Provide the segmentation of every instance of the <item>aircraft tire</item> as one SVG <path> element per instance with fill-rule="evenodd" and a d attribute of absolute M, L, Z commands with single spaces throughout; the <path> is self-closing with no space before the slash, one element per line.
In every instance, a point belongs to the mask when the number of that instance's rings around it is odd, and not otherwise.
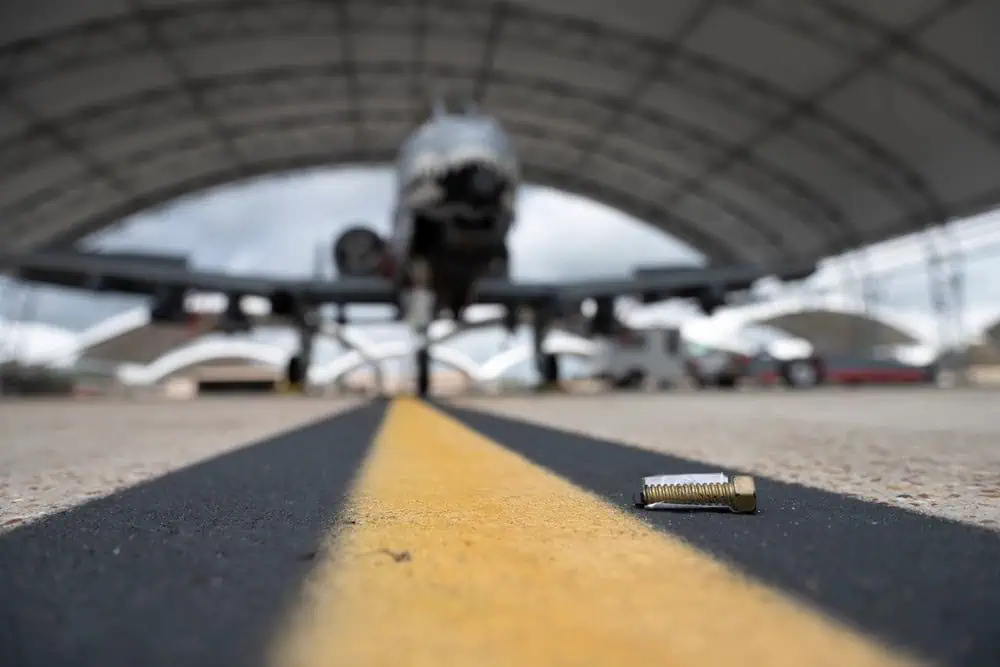
<path fill-rule="evenodd" d="M 306 368 L 302 355 L 296 354 L 291 357 L 288 362 L 286 368 L 286 380 L 290 388 L 299 389 L 303 387 L 306 377 Z"/>
<path fill-rule="evenodd" d="M 557 355 L 551 354 L 542 354 L 539 366 L 542 387 L 551 388 L 558 386 L 560 379 L 560 374 L 559 361 Z"/>
<path fill-rule="evenodd" d="M 733 390 L 737 388 L 738 384 L 738 377 L 731 375 L 722 375 L 717 378 L 716 384 L 717 388 L 725 390 Z"/>
<path fill-rule="evenodd" d="M 430 391 L 430 356 L 429 351 L 425 346 L 416 351 L 415 361 L 416 363 L 416 392 L 418 397 L 423 398 L 428 398 Z"/>
<path fill-rule="evenodd" d="M 636 391 L 641 389 L 646 378 L 646 373 L 641 369 L 637 368 L 633 368 L 615 380 L 615 388 L 620 391 Z"/>
<path fill-rule="evenodd" d="M 788 388 L 797 390 L 810 389 L 820 385 L 823 379 L 821 370 L 816 363 L 808 359 L 795 359 L 782 363 L 780 370 L 780 375 L 783 381 Z"/>

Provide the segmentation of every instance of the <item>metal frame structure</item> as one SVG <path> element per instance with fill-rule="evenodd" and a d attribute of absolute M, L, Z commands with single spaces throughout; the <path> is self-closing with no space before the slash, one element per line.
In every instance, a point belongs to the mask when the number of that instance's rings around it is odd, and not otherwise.
<path fill-rule="evenodd" d="M 679 238 L 715 261 L 768 261 L 821 257 L 964 217 L 1000 203 L 1000 75 L 990 66 L 997 53 L 973 53 L 969 31 L 980 30 L 988 49 L 1000 24 L 1000 7 L 985 0 L 924 0 L 908 3 L 801 0 L 687 0 L 669 3 L 628 0 L 613 5 L 555 0 L 163 0 L 128 0 L 124 12 L 117 3 L 40 0 L 11 15 L 0 30 L 0 243 L 15 249 L 67 245 L 136 213 L 190 193 L 272 172 L 336 164 L 389 161 L 399 141 L 423 114 L 429 92 L 442 87 L 474 97 L 510 128 L 524 161 L 526 179 L 599 199 Z M 960 267 L 951 240 L 928 241 L 928 281 L 942 321 L 960 329 Z M 863 258 L 851 270 L 855 278 L 868 272 Z"/>
<path fill-rule="evenodd" d="M 167 353 L 147 366 L 122 372 L 121 378 L 128 383 L 144 385 L 153 384 L 194 365 L 212 360 L 242 358 L 281 368 L 287 360 L 287 353 L 277 346 L 253 341 L 212 340 L 198 342 Z M 331 385 L 347 374 L 370 365 L 376 373 L 376 385 L 381 391 L 385 387 L 382 363 L 394 358 L 412 357 L 415 341 L 398 341 L 376 342 L 337 325 L 321 326 L 316 335 L 336 340 L 346 351 L 329 362 L 311 367 L 309 379 L 312 384 Z M 467 355 L 448 346 L 448 341 L 472 331 L 502 325 L 503 317 L 495 317 L 430 335 L 432 360 L 458 370 L 475 387 L 481 387 L 500 378 L 513 367 L 532 358 L 533 346 L 528 343 L 505 349 L 483 362 L 477 362 Z M 544 344 L 545 351 L 550 354 L 579 356 L 589 359 L 596 349 L 591 342 L 571 333 L 552 329 Z"/>

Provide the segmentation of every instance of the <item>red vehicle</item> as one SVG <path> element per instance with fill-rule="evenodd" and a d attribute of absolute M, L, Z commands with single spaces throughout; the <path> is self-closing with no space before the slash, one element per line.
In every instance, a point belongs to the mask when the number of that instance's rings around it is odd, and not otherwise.
<path fill-rule="evenodd" d="M 782 359 L 762 357 L 754 361 L 752 373 L 757 380 L 766 384 L 781 382 L 791 387 L 804 388 L 826 383 L 854 385 L 861 384 L 907 384 L 936 383 L 939 369 L 938 356 L 934 351 L 921 347 L 884 346 L 854 353 L 831 353 Z"/>

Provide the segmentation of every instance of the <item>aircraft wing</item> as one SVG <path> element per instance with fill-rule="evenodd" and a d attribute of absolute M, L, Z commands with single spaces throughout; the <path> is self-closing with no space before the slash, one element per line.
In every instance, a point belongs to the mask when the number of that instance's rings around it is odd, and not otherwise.
<path fill-rule="evenodd" d="M 306 303 L 314 305 L 326 303 L 357 303 L 390 304 L 395 302 L 395 293 L 389 281 L 378 279 L 319 280 L 315 279 L 292 279 L 231 275 L 219 272 L 191 270 L 183 258 L 102 255 L 98 253 L 28 253 L 24 254 L 0 253 L 0 269 L 8 271 L 15 277 L 32 282 L 94 291 L 156 296 L 171 291 L 193 291 L 245 296 L 268 296 L 280 291 L 292 294 Z"/>
<path fill-rule="evenodd" d="M 770 270 L 753 267 L 690 268 L 661 271 L 638 272 L 631 278 L 556 283 L 523 283 L 495 280 L 484 281 L 477 290 L 477 302 L 510 305 L 539 305 L 552 302 L 571 302 L 591 298 L 595 299 L 633 296 L 647 303 L 673 298 L 698 298 L 710 290 L 721 294 L 749 289 L 757 280 L 773 275 L 784 280 L 796 280 L 806 278 L 815 271 L 815 264 L 805 264 Z"/>
<path fill-rule="evenodd" d="M 376 278 L 339 279 L 335 280 L 240 276 L 189 269 L 186 258 L 178 257 L 91 253 L 0 253 L 0 270 L 10 271 L 14 276 L 31 282 L 96 291 L 156 296 L 172 291 L 195 291 L 245 296 L 269 296 L 279 291 L 294 296 L 306 305 L 340 303 L 394 304 L 398 296 L 389 281 Z M 759 279 L 772 275 L 788 280 L 805 278 L 815 271 L 815 264 L 793 265 L 768 270 L 757 267 L 682 268 L 639 270 L 631 278 L 553 283 L 523 283 L 490 279 L 482 281 L 477 289 L 476 302 L 509 305 L 541 306 L 623 296 L 633 296 L 646 303 L 672 298 L 699 298 L 709 291 L 720 297 L 729 292 L 745 290 Z"/>

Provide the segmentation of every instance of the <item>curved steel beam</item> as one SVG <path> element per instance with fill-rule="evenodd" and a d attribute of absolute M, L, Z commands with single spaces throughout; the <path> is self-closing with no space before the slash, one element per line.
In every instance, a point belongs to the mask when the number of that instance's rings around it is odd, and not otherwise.
<path fill-rule="evenodd" d="M 525 179 L 559 188 L 570 193 L 592 198 L 619 209 L 656 228 L 671 234 L 680 240 L 705 253 L 713 260 L 723 262 L 739 262 L 748 260 L 744 249 L 708 234 L 702 227 L 654 204 L 608 188 L 604 183 L 580 176 L 528 165 L 524 171 Z M 212 171 L 181 179 L 123 202 L 82 221 L 64 233 L 48 240 L 48 247 L 63 247 L 127 217 L 150 209 L 195 191 L 200 191 L 234 182 L 230 168 L 224 167 Z M 310 153 L 303 151 L 300 155 L 258 161 L 242 172 L 239 180 L 248 180 L 258 176 L 284 171 L 293 171 L 328 166 L 332 157 L 326 153 Z M 394 154 L 386 149 L 380 152 L 340 153 L 336 156 L 340 164 L 389 162 Z M 29 216 L 7 226 L 10 234 L 17 229 L 29 229 L 37 224 L 37 220 Z M 71 184 L 64 183 L 49 191 L 42 201 L 61 193 L 68 197 L 75 195 Z"/>
<path fill-rule="evenodd" d="M 235 359 L 259 362 L 277 368 L 285 361 L 288 355 L 280 347 L 273 345 L 254 341 L 204 340 L 165 353 L 146 366 L 128 372 L 127 376 L 133 381 L 139 384 L 154 384 L 172 375 L 204 362 L 226 359 Z"/>
<path fill-rule="evenodd" d="M 478 363 L 467 355 L 442 343 L 456 334 L 466 333 L 469 329 L 464 328 L 445 336 L 440 337 L 428 348 L 432 359 L 461 372 L 468 382 L 479 385 L 494 381 L 519 363 L 532 358 L 534 350 L 533 345 L 525 344 L 502 351 L 482 363 Z M 341 377 L 372 362 L 379 364 L 390 359 L 412 354 L 414 349 L 411 341 L 390 341 L 377 344 L 369 351 L 371 357 L 367 358 L 356 350 L 352 350 L 325 364 L 314 367 L 309 379 L 318 384 L 329 384 Z M 549 354 L 578 356 L 584 358 L 592 358 L 595 352 L 594 343 L 568 333 L 554 330 L 560 336 L 548 336 L 543 344 L 543 350 Z M 496 322 L 478 322 L 475 328 L 490 325 L 495 326 Z"/>
<path fill-rule="evenodd" d="M 183 90 L 193 108 L 206 123 L 232 162 L 234 170 L 238 170 L 245 162 L 245 158 L 237 148 L 229 131 L 207 104 L 200 90 L 195 86 L 191 86 L 192 75 L 172 45 L 163 33 L 161 24 L 155 20 L 155 14 L 141 4 L 141 0 L 127 0 L 129 9 L 135 21 L 145 29 L 149 43 L 161 57 L 164 63 L 176 80 L 179 88 Z"/>
<path fill-rule="evenodd" d="M 720 0 L 703 0 L 688 8 L 683 16 L 662 45 L 657 54 L 638 74 L 624 94 L 616 100 L 613 111 L 593 130 L 587 143 L 580 149 L 580 169 L 585 169 L 595 154 L 600 151 L 610 138 L 620 136 L 624 125 L 622 120 L 630 115 L 632 109 L 651 84 L 664 77 L 679 52 L 679 47 L 702 27 L 720 4 Z"/>
<path fill-rule="evenodd" d="M 800 178 L 758 159 L 750 159 L 751 171 L 730 175 L 730 181 L 773 202 L 777 208 L 787 211 L 793 219 L 811 220 L 822 224 L 830 240 L 830 253 L 862 242 L 860 231 L 849 223 L 839 205 L 814 190 Z M 157 126 L 175 120 L 181 114 L 184 99 L 175 88 L 147 90 L 125 98 L 79 110 L 57 120 L 62 126 L 73 129 L 74 134 L 87 136 L 89 141 L 107 141 L 121 133 L 123 125 L 133 133 L 141 133 L 146 124 Z M 311 92 L 322 91 L 320 99 L 332 97 L 334 87 L 321 85 L 322 80 L 345 77 L 340 66 L 315 66 L 305 68 L 287 68 L 204 79 L 195 83 L 206 99 L 226 102 L 221 108 L 254 108 L 255 96 L 268 93 L 268 86 L 286 86 L 301 80 L 311 84 L 310 77 L 318 79 Z M 663 112 L 636 108 L 632 113 L 640 116 L 661 134 L 669 134 L 664 150 L 674 150 L 703 159 L 732 148 L 732 144 L 704 128 L 692 125 Z M 574 91 L 544 79 L 522 76 L 502 76 L 496 82 L 512 88 L 562 98 L 573 95 Z M 364 72 L 374 76 L 407 75 L 399 65 L 384 65 Z M 464 71 L 449 65 L 430 68 L 433 74 L 440 76 L 464 76 Z M 604 112 L 613 112 L 614 98 L 604 98 L 593 102 Z M 36 200 L 48 201 L 51 195 L 47 190 L 38 193 Z M 13 168 L 23 170 L 26 165 L 20 160 Z M 269 101 L 257 105 L 266 109 Z M 16 213 L 6 213 L 7 218 L 15 217 Z M 0 149 L 12 148 L 9 142 Z"/>
<path fill-rule="evenodd" d="M 798 122 L 784 127 L 790 137 L 811 148 L 827 159 L 845 168 L 909 210 L 915 202 L 931 209 L 939 208 L 935 194 L 912 167 L 901 157 L 876 138 L 825 112 L 813 105 L 811 98 L 801 98 L 763 78 L 707 55 L 688 50 L 678 44 L 668 83 L 717 104 L 738 109 L 767 126 L 779 118 L 794 114 Z M 608 53 L 620 53 L 625 47 L 654 56 L 663 46 L 659 40 L 642 38 L 584 19 L 569 20 L 561 16 L 526 10 L 532 25 L 546 25 L 547 36 L 541 29 L 519 31 L 525 47 L 534 47 L 547 54 L 566 49 L 559 54 L 578 61 L 606 62 Z M 572 24 L 590 39 L 566 39 L 561 43 L 557 36 L 559 29 L 567 29 Z M 881 44 L 880 53 L 891 51 L 894 43 Z M 741 159 L 752 151 L 740 151 Z"/>
<path fill-rule="evenodd" d="M 329 326 L 324 321 L 319 327 L 316 334 L 327 338 L 331 338 L 346 349 L 356 351 L 373 369 L 377 386 L 381 388 L 385 386 L 383 369 L 377 358 L 377 342 L 357 331 L 340 325 Z"/>
<path fill-rule="evenodd" d="M 55 122 L 90 141 L 106 141 L 123 134 L 122 127 L 133 134 L 141 133 L 147 125 L 160 126 L 183 115 L 185 98 L 173 87 L 148 89 L 129 96 L 83 108 L 58 118 Z M 333 86 L 323 86 L 319 81 L 343 79 L 346 75 L 340 66 L 311 66 L 303 68 L 283 68 L 200 79 L 192 84 L 202 91 L 201 95 L 216 102 L 220 113 L 225 114 L 231 109 L 266 108 L 271 104 L 300 101 L 296 98 L 283 100 L 280 95 L 260 100 L 270 87 L 282 88 L 315 78 L 321 95 L 317 98 L 315 89 L 302 94 L 302 100 L 311 102 L 326 98 L 340 101 Z M 754 160 L 750 166 L 774 184 L 766 188 L 768 197 L 776 200 L 778 208 L 783 208 L 796 217 L 811 219 L 818 217 L 830 221 L 842 221 L 844 216 L 833 201 L 821 195 L 796 176 L 759 160 Z M 668 136 L 663 147 L 688 154 L 700 151 L 702 161 L 714 153 L 727 150 L 734 145 L 709 130 L 683 121 L 664 112 L 635 108 L 632 114 Z M 520 75 L 501 75 L 496 82 L 514 90 L 566 100 L 579 92 L 547 79 Z M 373 77 L 406 76 L 402 65 L 388 64 L 363 69 L 362 73 Z M 430 74 L 441 77 L 464 77 L 465 69 L 442 65 L 430 68 Z M 613 112 L 615 98 L 605 97 L 587 101 L 603 112 Z M 31 130 L 0 145 L 0 152 L 13 150 L 17 142 L 32 134 Z M 32 162 L 21 159 L 9 166 L 12 171 L 24 171 Z M 766 190 L 758 179 L 749 189 L 756 191 Z M 734 177 L 733 182 L 748 181 Z"/>
<path fill-rule="evenodd" d="M 914 169 L 877 139 L 815 108 L 808 99 L 801 99 L 763 79 L 712 57 L 677 47 L 670 83 L 718 104 L 735 105 L 766 123 L 793 112 L 800 121 L 787 129 L 790 135 L 862 177 L 883 193 L 904 205 L 904 210 L 940 210 L 935 194 Z M 343 27 L 335 8 L 324 2 L 330 13 L 322 10 L 315 1 L 278 2 L 254 0 L 234 0 L 224 5 L 161 9 L 155 16 L 169 24 L 174 49 L 214 40 L 253 37 L 328 34 Z M 613 70 L 620 69 L 625 51 L 632 54 L 626 58 L 632 65 L 664 48 L 661 41 L 611 28 L 593 20 L 575 18 L 521 6 L 512 7 L 506 19 L 513 27 L 507 31 L 507 42 L 544 53 L 554 53 L 577 60 L 602 62 Z M 127 46 L 114 49 L 114 37 L 127 29 L 130 20 L 126 15 L 92 22 L 79 30 L 89 34 L 89 41 L 104 35 L 108 43 L 96 48 L 80 49 L 72 60 L 62 61 L 62 70 L 136 52 L 143 48 L 120 38 L 116 41 Z M 469 25 L 488 25 L 489 6 L 457 4 L 446 0 L 427 0 L 436 11 L 457 13 L 475 21 L 459 23 L 450 35 L 448 22 L 439 28 L 450 38 L 470 38 Z M 413 33 L 413 26 L 403 21 L 379 21 L 386 34 Z M 405 17 L 410 3 L 394 0 L 375 8 L 381 10 L 392 4 Z M 35 44 L 48 42 L 59 35 L 72 37 L 80 32 L 65 31 L 33 40 Z M 253 21 L 232 21 L 234 14 L 263 14 Z M 885 49 L 893 50 L 896 40 L 888 40 Z M 514 26 L 515 21 L 524 21 L 526 30 Z M 474 41 L 481 42 L 485 35 L 472 34 Z M 369 7 L 358 4 L 359 13 Z"/>
<path fill-rule="evenodd" d="M 485 383 L 498 380 L 507 372 L 523 362 L 534 359 L 534 347 L 528 343 L 498 353 L 481 364 L 479 370 L 479 383 Z M 543 344 L 543 351 L 548 354 L 573 356 L 591 360 L 595 354 L 594 344 L 561 331 L 566 337 L 547 338 Z"/>
<path fill-rule="evenodd" d="M 872 68 L 895 52 L 900 36 L 889 31 L 872 49 L 865 52 L 860 60 L 855 61 L 845 70 L 810 93 L 807 97 L 790 104 L 777 116 L 768 120 L 762 128 L 732 150 L 726 153 L 687 183 L 671 192 L 668 203 L 675 204 L 704 189 L 710 181 L 744 161 L 766 142 L 802 122 L 813 122 L 826 115 L 821 110 L 821 104 L 845 88 L 862 74 Z M 933 189 L 923 176 L 900 158 L 896 158 L 888 148 L 847 124 L 823 122 L 829 129 L 836 130 L 843 140 L 851 142 L 895 167 L 902 179 L 901 185 L 911 188 L 922 200 L 922 206 L 936 211 L 937 219 L 926 222 L 943 224 L 947 222 L 944 206 L 938 202 Z M 923 31 L 969 0 L 950 0 L 923 13 L 907 30 L 912 34 Z"/>
<path fill-rule="evenodd" d="M 161 31 L 172 46 L 246 35 L 271 35 L 291 27 L 305 33 L 337 30 L 341 20 L 329 0 L 232 0 L 222 4 L 148 8 L 148 23 Z M 997 119 L 1000 115 L 1000 96 L 996 91 L 904 33 L 895 35 L 896 59 L 883 64 L 883 75 L 992 141 L 998 141 Z M 92 20 L 0 46 L 0 59 L 5 77 L 11 84 L 29 78 L 47 77 L 75 66 L 84 66 L 141 52 L 147 45 L 141 34 L 132 29 L 131 17 L 125 14 Z M 859 46 L 866 48 L 892 38 L 892 29 L 841 3 L 811 2 L 792 3 L 757 0 L 715 0 L 734 10 L 848 56 L 857 56 Z M 475 4 L 464 7 L 451 0 L 392 1 L 357 5 L 391 6 L 396 14 L 405 16 L 402 24 L 413 27 L 417 37 L 411 59 L 415 80 L 419 79 L 419 67 L 424 58 L 428 8 L 463 13 L 486 12 Z M 540 17 L 561 22 L 564 30 L 596 34 L 583 21 L 568 21 L 557 13 L 523 7 L 512 9 L 525 20 Z M 627 40 L 635 49 L 645 48 L 650 40 L 621 30 L 602 28 L 599 35 L 616 41 Z M 927 80 L 948 86 L 946 95 Z M 648 48 L 671 46 L 660 41 Z M 309 21 L 294 20 L 308 13 Z M 610 61 L 612 55 L 597 55 Z"/>
<path fill-rule="evenodd" d="M 747 14 L 772 25 L 778 26 L 848 57 L 856 57 L 860 45 L 864 49 L 883 41 L 894 40 L 894 54 L 892 59 L 881 63 L 881 74 L 960 123 L 987 141 L 1000 146 L 1000 93 L 934 52 L 922 46 L 907 30 L 900 34 L 844 3 L 810 2 L 771 2 L 759 0 L 724 0 L 731 9 Z M 962 2 L 952 4 L 952 10 L 958 7 Z"/>
<path fill-rule="evenodd" d="M 797 251 L 785 232 L 721 193 L 714 193 L 701 199 L 750 230 L 779 257 L 794 258 Z M 240 131 L 230 134 L 237 145 L 243 138 L 262 135 L 279 136 L 283 133 L 352 122 L 352 111 L 333 112 L 307 112 L 300 115 L 285 114 L 278 119 L 239 123 Z M 133 168 L 150 162 L 159 156 L 198 147 L 204 143 L 204 133 L 196 128 L 192 132 L 179 136 L 173 136 L 118 158 L 123 171 L 130 172 Z M 625 169 L 637 169 L 644 174 L 655 174 L 654 178 L 659 181 L 682 183 L 686 177 L 674 169 L 640 154 L 628 151 L 607 149 L 603 155 L 607 161 Z M 540 145 L 561 145 L 570 141 L 574 136 L 557 126 L 548 126 L 528 121 L 508 120 L 503 124 L 516 135 Z M 15 220 L 24 212 L 32 210 L 36 202 L 47 202 L 69 190 L 65 181 L 56 183 L 37 192 L 23 203 L 2 210 L 2 217 Z M 396 109 L 379 109 L 368 107 L 367 118 L 370 122 L 397 125 L 407 123 L 408 111 Z M 721 242 L 742 243 L 739 238 L 723 233 L 716 235 Z"/>
<path fill-rule="evenodd" d="M 705 253 L 714 261 L 736 263 L 747 259 L 737 250 L 706 235 L 694 224 L 658 207 L 607 189 L 602 184 L 580 176 L 534 168 L 525 170 L 525 177 L 531 181 L 549 184 L 570 193 L 604 202 L 675 236 L 680 240 Z M 54 248 L 67 247 L 89 234 L 103 229 L 132 215 L 149 210 L 193 192 L 207 190 L 234 182 L 228 170 L 223 169 L 184 178 L 120 203 L 81 221 L 76 225 L 48 241 L 47 247 Z M 303 170 L 329 166 L 331 156 L 326 153 L 303 153 L 299 155 L 261 160 L 241 174 L 241 180 L 250 180 L 256 177 L 276 173 Z M 392 154 L 343 153 L 337 156 L 343 164 L 390 161 Z M 28 226 L 36 221 L 27 221 Z"/>
<path fill-rule="evenodd" d="M 917 340 L 926 340 L 929 328 L 914 322 L 924 322 L 925 318 L 915 319 L 912 314 L 902 313 L 892 308 L 874 304 L 867 307 L 864 300 L 842 293 L 834 293 L 805 300 L 799 295 L 793 295 L 746 306 L 728 311 L 727 318 L 731 325 L 737 329 L 753 325 L 768 325 L 777 318 L 807 315 L 811 312 L 827 313 L 864 318 Z"/>
<path fill-rule="evenodd" d="M 345 375 L 373 362 L 379 364 L 390 359 L 412 354 L 413 346 L 406 341 L 390 341 L 378 344 L 371 352 L 372 356 L 367 358 L 356 350 L 352 350 L 325 364 L 313 367 L 310 372 L 310 380 L 316 384 L 330 384 Z M 459 351 L 433 345 L 428 349 L 432 360 L 448 366 L 460 372 L 468 382 L 478 383 L 479 365 L 469 357 Z"/>

